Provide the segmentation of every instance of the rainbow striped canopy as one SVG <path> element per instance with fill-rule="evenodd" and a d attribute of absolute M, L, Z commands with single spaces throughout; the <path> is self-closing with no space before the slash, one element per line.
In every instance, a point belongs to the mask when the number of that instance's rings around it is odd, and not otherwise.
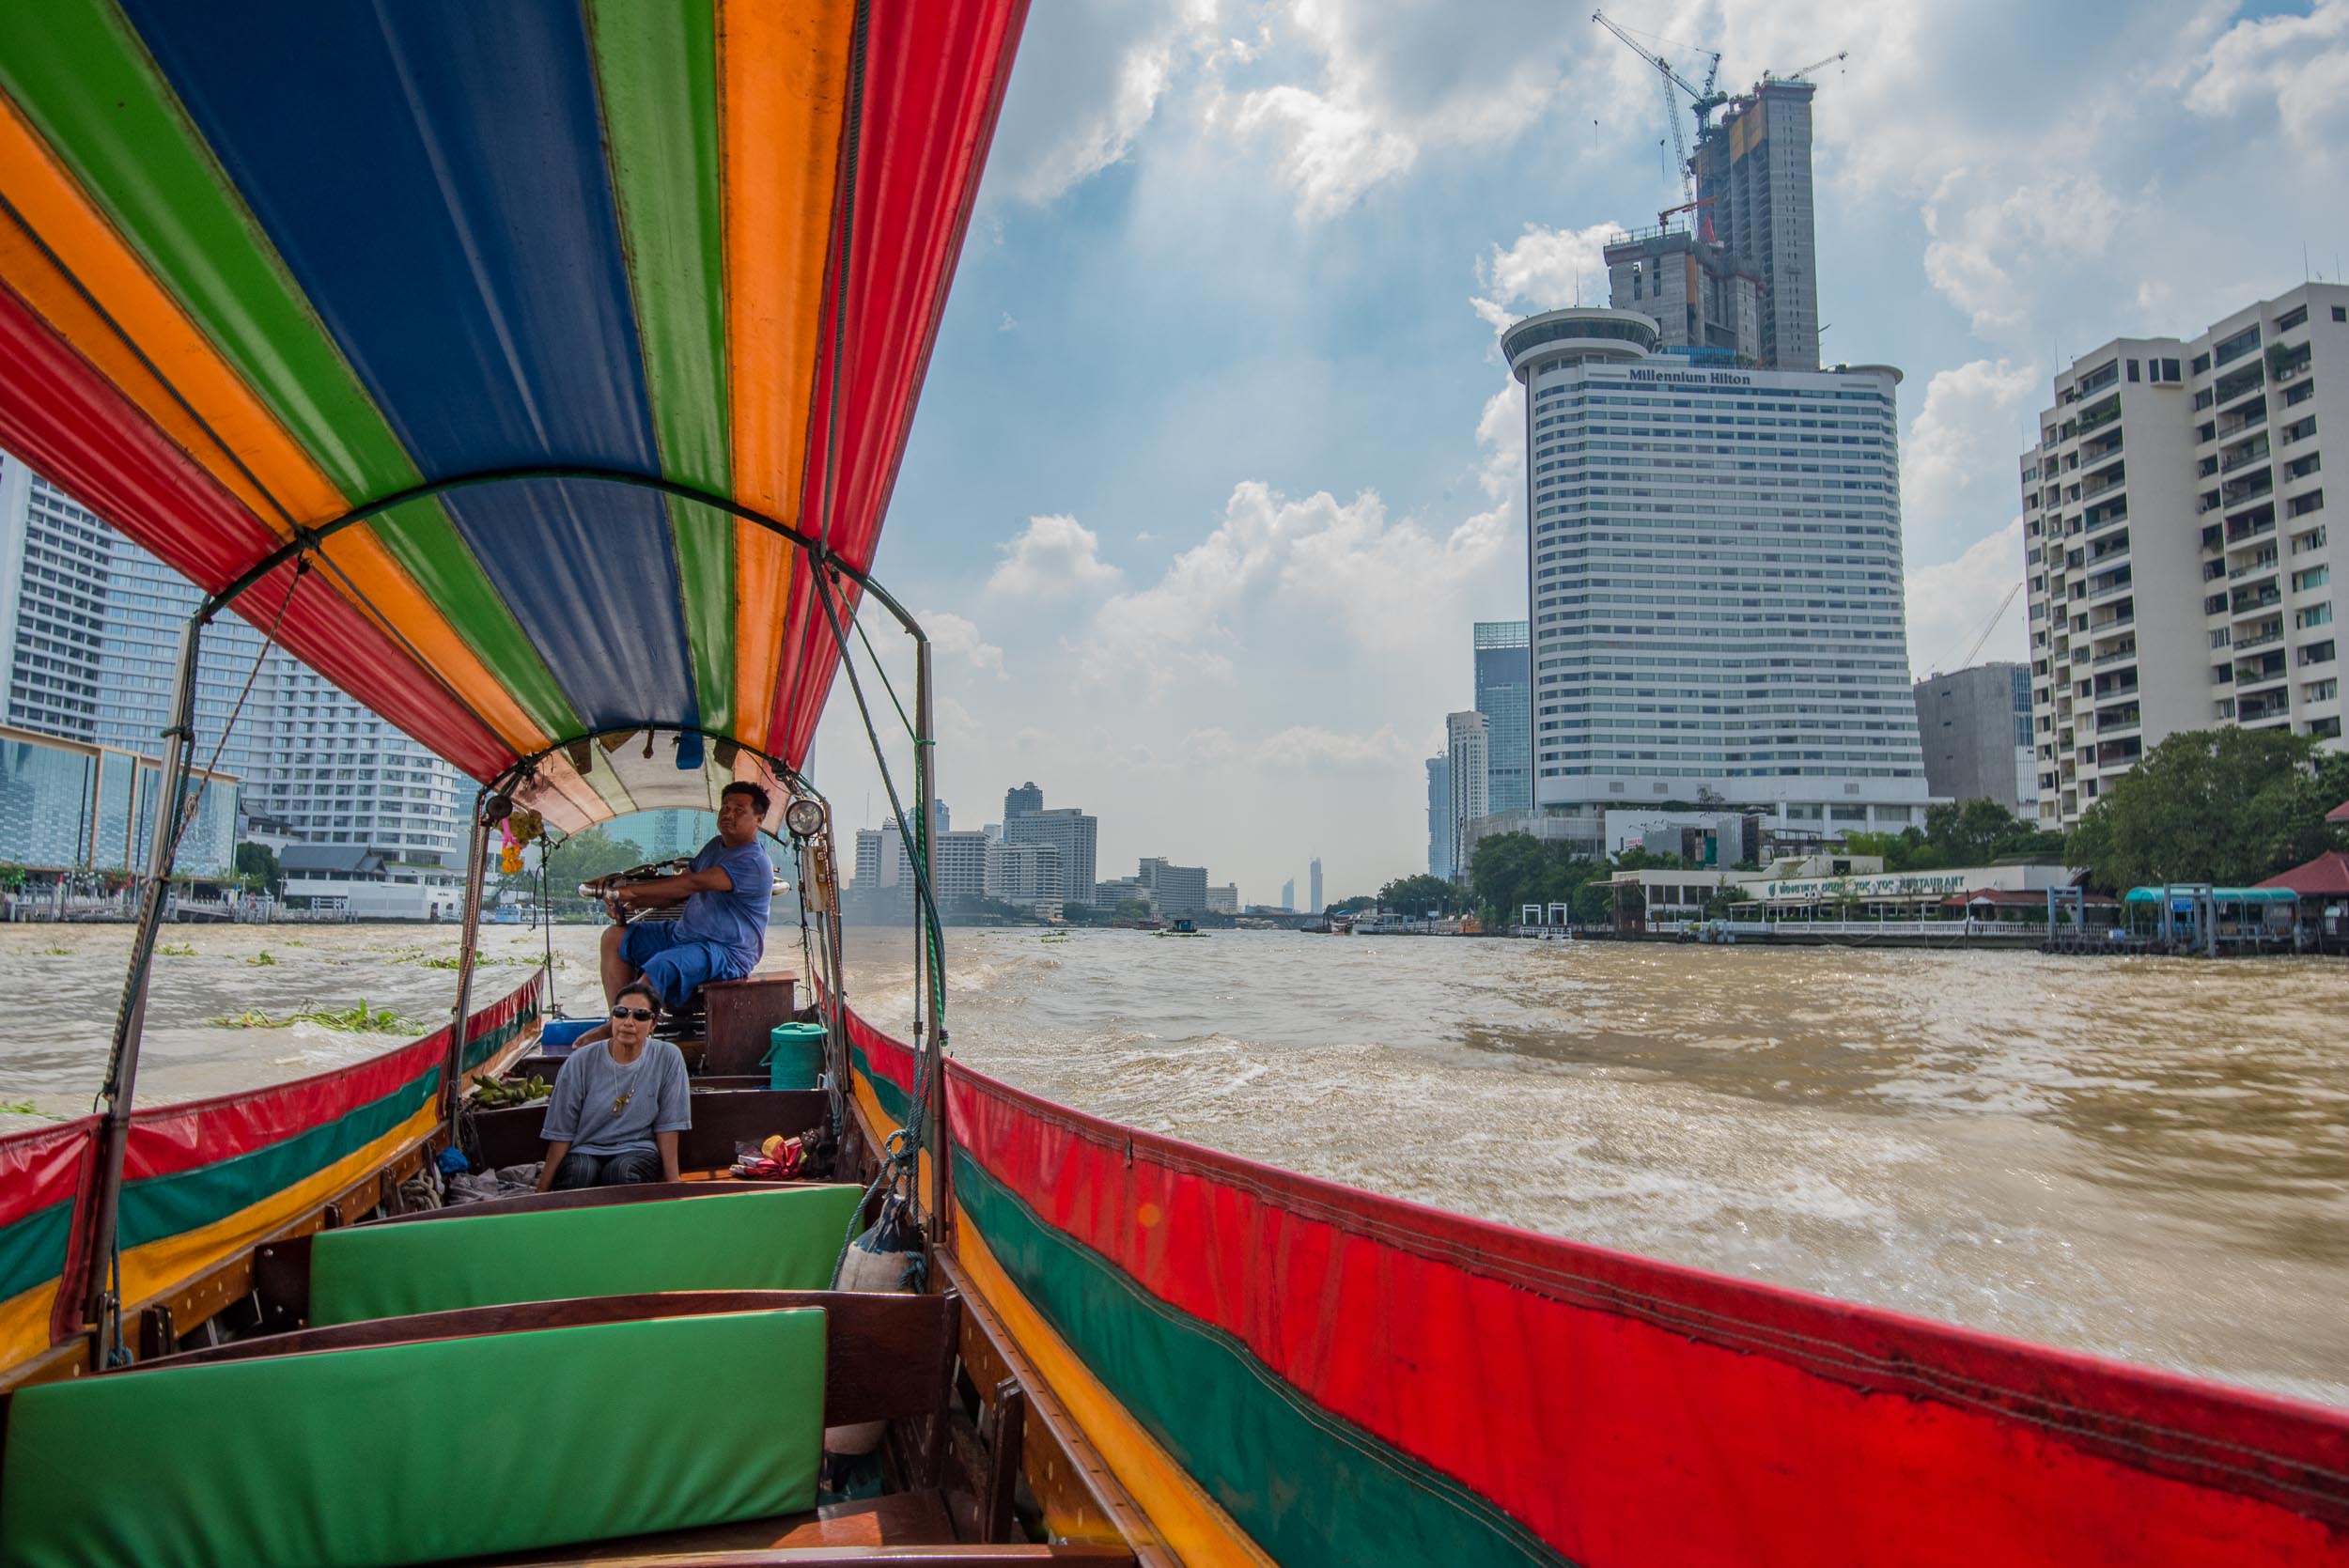
<path fill-rule="evenodd" d="M 802 763 L 837 660 L 806 550 L 742 511 L 818 540 L 851 575 L 870 564 L 1008 73 L 1026 0 L 43 0 L 0 9 L 0 442 L 205 589 L 219 592 L 333 521 L 405 496 L 260 576 L 236 608 L 310 665 L 477 781 L 528 766 L 519 794 L 567 831 L 640 808 L 710 804 L 725 780 Z"/>

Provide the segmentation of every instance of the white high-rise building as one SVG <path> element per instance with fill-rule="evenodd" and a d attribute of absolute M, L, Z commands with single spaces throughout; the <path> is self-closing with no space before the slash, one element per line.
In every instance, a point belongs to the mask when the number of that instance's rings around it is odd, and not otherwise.
<path fill-rule="evenodd" d="M 1064 899 L 1069 903 L 1089 905 L 1095 902 L 1098 818 L 1077 808 L 1038 809 L 1007 815 L 1003 826 L 1003 842 L 1050 844 L 1059 850 L 1064 884 Z"/>
<path fill-rule="evenodd" d="M 2040 414 L 2041 441 L 2020 458 L 2030 642 L 2031 709 L 2041 825 L 2068 828 L 2168 735 L 2227 723 L 2294 730 L 2341 746 L 2343 713 L 2337 652 L 2341 586 L 2331 576 L 2321 455 L 2323 432 L 2349 430 L 2349 285 L 2310 283 L 2235 312 L 2195 338 L 2117 339 L 2077 358 L 2054 382 L 2055 403 Z"/>
<path fill-rule="evenodd" d="M 1003 902 L 1018 905 L 1045 919 L 1058 918 L 1062 911 L 1066 892 L 1058 846 L 1047 843 L 1009 843 L 997 838 L 990 841 L 986 860 L 987 897 Z"/>
<path fill-rule="evenodd" d="M 282 822 L 297 841 L 365 847 L 397 862 L 461 868 L 469 835 L 465 820 L 476 788 L 447 763 L 353 700 L 321 675 L 289 660 L 272 660 L 276 678 L 272 701 L 264 711 L 266 748 L 273 762 L 245 784 L 251 815 Z"/>
<path fill-rule="evenodd" d="M 1902 828 L 1920 820 L 1927 796 L 1906 648 L 1894 369 L 1861 365 L 1821 371 L 1702 368 L 1661 349 L 1656 322 L 1634 311 L 1568 308 L 1519 321 L 1501 339 L 1514 372 L 1525 385 L 1536 810 L 1587 812 L 1672 799 L 1706 799 L 1766 816 L 1781 834 Z"/>
<path fill-rule="evenodd" d="M 1469 826 L 1489 813 L 1488 770 L 1489 743 L 1488 722 L 1483 713 L 1470 710 L 1447 714 L 1448 797 L 1451 808 L 1450 859 L 1454 866 L 1465 873 L 1471 846 Z"/>
<path fill-rule="evenodd" d="M 1315 912 L 1319 912 L 1325 908 L 1322 862 L 1317 856 L 1309 862 L 1309 887 L 1310 908 Z"/>
<path fill-rule="evenodd" d="M 1439 755 L 1425 759 L 1427 791 L 1428 874 L 1448 880 L 1454 876 L 1452 817 L 1450 800 L 1450 765 L 1448 755 Z"/>

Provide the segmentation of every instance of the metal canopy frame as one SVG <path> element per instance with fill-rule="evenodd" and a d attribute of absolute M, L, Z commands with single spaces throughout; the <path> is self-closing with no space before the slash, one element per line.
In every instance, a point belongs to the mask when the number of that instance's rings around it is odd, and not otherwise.
<path fill-rule="evenodd" d="M 92 1206 L 86 1315 L 94 1367 L 123 1360 L 117 1244 L 119 1202 L 154 952 L 169 887 L 194 745 L 194 692 L 203 629 L 253 588 L 290 564 L 300 570 L 343 530 L 409 504 L 474 488 L 543 479 L 609 483 L 658 492 L 763 528 L 804 553 L 842 663 L 863 707 L 832 580 L 843 577 L 878 600 L 915 643 L 917 691 L 913 736 L 919 829 L 897 817 L 916 882 L 916 1049 L 928 1059 L 931 1103 L 919 1110 L 939 1186 L 929 1220 L 932 1238 L 943 1238 L 951 1219 L 950 1149 L 943 1089 L 943 939 L 935 894 L 934 754 L 931 710 L 932 648 L 926 631 L 897 598 L 869 574 L 819 537 L 734 500 L 656 475 L 583 466 L 536 466 L 480 472 L 430 481 L 362 504 L 316 527 L 295 527 L 287 542 L 197 605 L 182 629 L 157 809 L 151 821 L 149 862 L 104 1081 L 97 1201 Z M 833 830 L 830 802 L 783 759 L 733 735 L 690 726 L 649 722 L 568 737 L 519 759 L 476 791 L 469 838 L 465 910 L 443 1103 L 447 1127 L 459 1098 L 479 926 L 490 802 L 534 773 L 538 763 L 573 746 L 617 733 L 690 733 L 751 753 L 770 764 L 787 787 L 825 802 L 827 839 Z M 845 1083 L 848 1062 L 841 1005 L 839 933 L 833 928 L 825 946 L 834 971 L 827 1001 L 836 1083 Z M 828 857 L 837 879 L 837 851 Z"/>

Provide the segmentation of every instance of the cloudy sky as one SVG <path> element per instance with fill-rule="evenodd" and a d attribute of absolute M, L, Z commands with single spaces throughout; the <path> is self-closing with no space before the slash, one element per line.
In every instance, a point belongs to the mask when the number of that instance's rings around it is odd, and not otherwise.
<path fill-rule="evenodd" d="M 998 819 L 1004 787 L 1033 777 L 1048 800 L 1097 812 L 1104 877 L 1152 853 L 1199 864 L 1262 902 L 1320 855 L 1331 899 L 1424 868 L 1423 769 L 1448 710 L 1470 706 L 1470 622 L 1525 615 L 1520 413 L 1494 345 L 1496 324 L 1546 307 L 1604 303 L 1603 238 L 1668 206 L 1657 77 L 1574 7 L 1523 0 L 1036 0 L 877 565 L 939 644 L 941 793 L 960 828 Z M 2057 366 L 2120 334 L 2186 334 L 2349 256 L 2349 0 L 2271 6 L 2168 0 L 2051 7 L 2011 0 L 1657 0 L 1624 12 L 1644 33 L 1720 50 L 1726 85 L 1850 52 L 1816 76 L 1819 278 L 1828 358 L 1901 365 L 1910 656 L 1917 672 L 1954 667 L 2022 571 L 2015 461 Z M 886 808 L 842 682 L 818 743 L 817 771 L 846 817 L 877 824 Z M 2019 601 L 1983 657 L 2021 657 Z"/>

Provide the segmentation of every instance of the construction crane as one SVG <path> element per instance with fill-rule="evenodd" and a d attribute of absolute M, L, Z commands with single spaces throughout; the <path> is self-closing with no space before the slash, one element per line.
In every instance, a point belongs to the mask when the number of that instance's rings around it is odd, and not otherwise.
<path fill-rule="evenodd" d="M 1809 79 L 1812 73 L 1822 70 L 1830 65 L 1841 64 L 1848 58 L 1848 51 L 1840 51 L 1835 54 L 1814 62 L 1786 75 L 1783 80 L 1793 81 Z"/>
<path fill-rule="evenodd" d="M 1667 119 L 1671 127 L 1685 209 L 1697 204 L 1693 171 L 1673 93 L 1675 87 L 1688 95 L 1701 138 L 1710 112 L 1727 101 L 1727 96 L 1717 89 L 1721 55 L 1716 51 L 1703 50 L 1709 63 L 1702 88 L 1683 77 L 1662 54 L 1652 52 L 1601 10 L 1593 12 L 1592 19 L 1658 71 Z"/>
<path fill-rule="evenodd" d="M 1958 666 L 1962 669 L 1970 667 L 2024 586 L 2023 581 L 2018 579 L 2008 591 L 1997 611 L 1976 638 Z"/>

